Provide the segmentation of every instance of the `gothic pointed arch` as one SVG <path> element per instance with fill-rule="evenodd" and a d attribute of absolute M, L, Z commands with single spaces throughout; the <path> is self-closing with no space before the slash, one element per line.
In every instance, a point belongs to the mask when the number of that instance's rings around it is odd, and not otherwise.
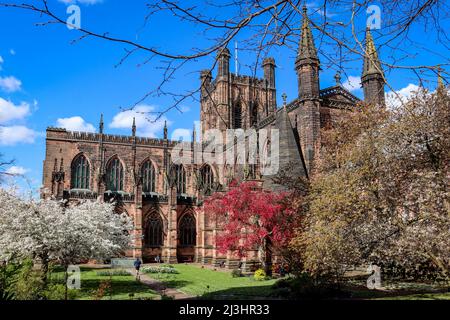
<path fill-rule="evenodd" d="M 159 247 L 163 245 L 164 241 L 164 227 L 163 220 L 160 214 L 155 210 L 148 212 L 144 217 L 144 243 L 146 247 Z"/>
<path fill-rule="evenodd" d="M 258 105 L 257 103 L 252 101 L 250 104 L 250 126 L 256 126 L 258 122 Z"/>
<path fill-rule="evenodd" d="M 208 164 L 204 164 L 200 169 L 199 175 L 200 183 L 200 188 L 202 192 L 206 195 L 210 195 L 212 193 L 215 180 L 214 179 L 214 173 L 212 167 Z"/>
<path fill-rule="evenodd" d="M 156 168 L 153 162 L 149 159 L 148 159 L 143 162 L 141 166 L 140 173 L 142 180 L 142 191 L 145 192 L 156 192 Z"/>
<path fill-rule="evenodd" d="M 124 167 L 118 156 L 114 156 L 107 162 L 106 169 L 106 175 L 107 191 L 123 191 L 124 181 Z"/>
<path fill-rule="evenodd" d="M 237 129 L 242 128 L 242 107 L 241 102 L 242 101 L 238 100 L 233 104 L 233 118 L 232 125 L 234 129 Z"/>
<path fill-rule="evenodd" d="M 71 165 L 71 189 L 90 189 L 90 164 L 87 158 L 84 154 L 80 154 L 74 158 Z"/>
<path fill-rule="evenodd" d="M 176 188 L 178 194 L 185 193 L 186 193 L 186 172 L 184 166 L 181 164 L 174 164 L 172 167 L 171 174 L 171 178 Z"/>
<path fill-rule="evenodd" d="M 184 247 L 189 246 L 195 246 L 196 244 L 196 220 L 192 212 L 187 212 L 181 216 L 178 226 L 179 242 L 180 246 Z"/>

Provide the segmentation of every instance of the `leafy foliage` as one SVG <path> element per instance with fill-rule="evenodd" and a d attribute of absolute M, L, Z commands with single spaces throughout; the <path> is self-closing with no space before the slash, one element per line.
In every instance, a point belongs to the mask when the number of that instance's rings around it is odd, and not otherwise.
<path fill-rule="evenodd" d="M 254 182 L 230 183 L 230 189 L 225 193 L 216 193 L 205 201 L 204 210 L 223 227 L 223 231 L 216 236 L 216 244 L 219 252 L 233 251 L 240 256 L 245 256 L 247 251 L 256 249 L 260 251 L 261 262 L 264 266 L 268 249 L 274 250 L 286 247 L 294 234 L 293 232 L 298 221 L 298 215 L 289 205 L 289 193 L 283 192 L 273 192 L 261 190 Z"/>
<path fill-rule="evenodd" d="M 447 90 L 442 88 L 431 94 L 422 90 L 406 104 L 390 109 L 380 106 L 363 105 L 357 112 L 349 113 L 331 130 L 323 132 L 323 149 L 311 182 L 306 219 L 292 243 L 304 263 L 303 267 L 314 275 L 340 278 L 350 267 L 372 262 L 387 267 L 392 265 L 412 273 L 420 264 L 422 273 L 437 272 L 448 278 L 450 261 L 448 253 L 450 246 L 449 187 L 448 189 L 450 146 L 450 98 Z"/>

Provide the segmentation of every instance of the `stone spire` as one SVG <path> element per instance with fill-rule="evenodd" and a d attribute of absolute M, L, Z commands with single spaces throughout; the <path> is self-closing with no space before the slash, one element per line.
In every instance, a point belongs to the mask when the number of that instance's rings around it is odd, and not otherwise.
<path fill-rule="evenodd" d="M 167 139 L 168 137 L 167 121 L 164 122 L 164 127 L 163 131 L 164 139 Z"/>
<path fill-rule="evenodd" d="M 99 133 L 102 134 L 104 129 L 104 127 L 103 114 L 101 114 L 99 126 Z"/>
<path fill-rule="evenodd" d="M 307 10 L 306 6 L 303 6 L 303 21 L 302 25 L 301 38 L 297 55 L 296 64 L 301 60 L 305 60 L 310 59 L 318 60 L 317 51 L 314 42 L 310 25 L 310 21 L 307 14 Z"/>
<path fill-rule="evenodd" d="M 370 28 L 366 28 L 366 43 L 364 60 L 362 76 L 361 77 L 361 81 L 364 92 L 364 98 L 367 103 L 384 104 L 385 102 L 384 84 L 385 84 L 383 71 L 382 70 L 381 65 L 371 32 L 370 33 Z"/>
<path fill-rule="evenodd" d="M 366 28 L 366 46 L 365 50 L 364 63 L 362 77 L 369 75 L 376 74 L 384 75 L 383 74 L 377 51 L 375 46 L 374 41 L 369 28 Z"/>
<path fill-rule="evenodd" d="M 197 134 L 195 124 L 195 122 L 193 126 L 192 137 L 192 142 L 195 143 L 197 139 Z"/>
<path fill-rule="evenodd" d="M 319 83 L 319 75 L 320 63 L 318 58 L 310 25 L 310 21 L 307 15 L 307 10 L 305 5 L 303 8 L 303 19 L 301 37 L 297 57 L 295 63 L 295 68 L 298 80 L 298 94 L 300 100 L 311 99 L 319 99 L 320 94 Z"/>
<path fill-rule="evenodd" d="M 132 136 L 136 136 L 136 124 L 135 117 L 133 117 L 132 132 Z"/>

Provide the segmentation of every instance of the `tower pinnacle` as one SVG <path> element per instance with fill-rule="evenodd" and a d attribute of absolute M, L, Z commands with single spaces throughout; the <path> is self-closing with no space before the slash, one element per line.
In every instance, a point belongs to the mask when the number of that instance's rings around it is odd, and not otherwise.
<path fill-rule="evenodd" d="M 102 113 L 100 118 L 99 127 L 99 133 L 102 134 L 104 129 L 103 113 Z"/>
<path fill-rule="evenodd" d="M 132 132 L 132 136 L 135 136 L 136 134 L 136 124 L 135 117 L 133 117 Z"/>
<path fill-rule="evenodd" d="M 313 59 L 318 61 L 317 51 L 315 47 L 314 41 L 310 25 L 311 24 L 307 14 L 307 10 L 306 6 L 303 6 L 303 20 L 301 34 L 301 38 L 300 42 L 296 61 L 296 65 L 300 64 L 301 60 Z"/>
<path fill-rule="evenodd" d="M 364 56 L 363 70 L 361 78 L 361 82 L 364 90 L 364 97 L 366 102 L 370 103 L 379 104 L 385 104 L 384 87 L 385 82 L 384 80 L 384 76 L 379 58 L 370 29 L 371 28 L 366 28 L 366 44 Z"/>

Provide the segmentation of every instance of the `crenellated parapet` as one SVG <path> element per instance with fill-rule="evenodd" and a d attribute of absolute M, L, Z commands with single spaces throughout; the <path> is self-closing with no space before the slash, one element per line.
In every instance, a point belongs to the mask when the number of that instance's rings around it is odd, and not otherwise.
<path fill-rule="evenodd" d="M 175 141 L 155 138 L 141 137 L 137 136 L 137 137 L 122 135 L 104 134 L 84 132 L 73 131 L 69 131 L 63 128 L 47 127 L 47 139 L 51 139 L 73 141 L 80 142 L 78 141 L 93 142 L 100 142 L 102 137 L 103 143 L 114 143 L 132 145 L 135 143 L 142 146 L 163 147 L 167 144 L 168 147 L 173 147 L 180 141 Z"/>

